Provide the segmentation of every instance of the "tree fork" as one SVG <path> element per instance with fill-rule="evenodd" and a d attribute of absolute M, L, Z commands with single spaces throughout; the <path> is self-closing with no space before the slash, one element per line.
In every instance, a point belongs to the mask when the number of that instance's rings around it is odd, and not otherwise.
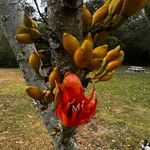
<path fill-rule="evenodd" d="M 62 46 L 62 36 L 64 32 L 70 33 L 80 40 L 83 39 L 82 20 L 82 5 L 83 1 L 81 0 L 70 0 L 72 1 L 66 0 L 48 0 L 47 3 L 48 7 L 47 11 L 48 17 L 48 28 L 55 34 L 54 36 L 49 38 L 51 48 L 51 62 L 53 66 L 54 67 L 58 67 L 61 73 L 63 74 L 67 71 L 73 71 L 79 74 L 79 75 L 81 79 L 83 83 L 85 78 L 85 71 L 80 71 L 80 73 L 77 71 L 79 70 L 76 66 L 72 58 L 67 53 Z M 54 140 L 55 148 L 59 150 L 74 150 L 78 149 L 74 136 L 76 132 L 76 129 L 72 128 L 66 128 L 63 126 L 60 127 L 60 131 L 56 136 L 55 134 Z"/>
<path fill-rule="evenodd" d="M 48 23 L 49 23 L 48 27 L 52 33 L 49 39 L 50 47 L 48 47 L 51 54 L 50 62 L 52 65 L 52 67 L 58 66 L 63 75 L 66 71 L 71 71 L 77 72 L 78 70 L 75 65 L 73 61 L 65 51 L 62 46 L 62 36 L 64 32 L 68 32 L 68 33 L 72 34 L 80 40 L 83 38 L 82 25 L 82 1 L 80 0 L 72 1 L 67 3 L 67 1 L 53 0 L 54 1 L 48 0 Z M 28 58 L 31 53 L 36 49 L 33 44 L 27 45 L 22 44 L 18 43 L 15 39 L 16 31 L 16 26 L 20 24 L 23 19 L 23 15 L 20 9 L 18 0 L 2 0 L 0 3 L 0 13 L 1 11 L 0 21 L 1 25 L 6 35 L 10 45 L 16 57 L 20 67 L 28 84 L 37 86 L 42 89 L 47 89 L 47 86 L 39 77 L 30 67 L 28 63 Z M 68 150 L 72 149 L 74 150 L 78 149 L 74 136 L 76 129 L 74 128 L 66 128 L 62 126 L 59 126 L 57 116 L 56 118 L 51 104 L 50 103 L 48 109 L 44 111 L 39 110 L 40 113 L 43 119 L 43 121 L 49 133 L 52 133 L 54 130 L 54 138 L 55 148 L 61 150 Z M 86 71 L 79 71 L 79 76 L 84 79 Z M 47 47 L 47 42 L 45 46 Z"/>

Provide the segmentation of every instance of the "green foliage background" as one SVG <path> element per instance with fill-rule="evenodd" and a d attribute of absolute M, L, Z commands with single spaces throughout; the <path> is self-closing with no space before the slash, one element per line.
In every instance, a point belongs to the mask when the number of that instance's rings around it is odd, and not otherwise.
<path fill-rule="evenodd" d="M 124 63 L 128 65 L 137 65 L 150 66 L 150 45 L 149 47 L 150 39 L 150 31 L 149 20 L 146 20 L 145 15 L 144 17 L 143 12 L 132 17 L 125 23 L 119 28 L 115 31 L 113 33 L 114 36 L 118 37 L 118 39 L 120 39 L 124 45 L 125 57 Z"/>
<path fill-rule="evenodd" d="M 10 47 L 4 34 L 1 29 L 0 27 L 0 67 L 18 67 L 18 65 L 14 55 Z"/>

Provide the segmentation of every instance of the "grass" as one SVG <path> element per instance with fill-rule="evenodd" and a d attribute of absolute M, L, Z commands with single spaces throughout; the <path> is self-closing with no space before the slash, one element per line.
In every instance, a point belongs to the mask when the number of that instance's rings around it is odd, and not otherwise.
<path fill-rule="evenodd" d="M 111 81 L 105 82 L 101 82 L 96 85 L 98 101 L 98 106 L 97 113 L 95 117 L 91 122 L 83 126 L 78 129 L 77 140 L 80 145 L 81 150 L 87 150 L 85 149 L 94 150 L 92 149 L 101 150 L 136 150 L 140 148 L 140 142 L 145 139 L 150 140 L 150 73 L 150 68 L 146 68 L 146 72 L 142 73 L 135 73 L 127 72 L 127 67 L 121 67 L 116 73 L 115 77 Z M 24 90 L 25 88 L 25 83 L 21 73 L 18 69 L 0 69 L 0 137 L 0 150 L 29 150 L 52 150 L 53 148 L 48 134 L 37 112 L 30 99 L 26 94 Z"/>
<path fill-rule="evenodd" d="M 46 130 L 32 103 L 30 98 L 26 95 L 25 90 L 25 82 L 21 73 L 18 69 L 0 69 L 0 149 L 3 150 L 49 150 L 53 149 L 52 146 L 50 139 Z"/>
<path fill-rule="evenodd" d="M 104 139 L 108 141 L 110 149 L 132 149 L 134 150 L 139 149 L 140 144 L 141 140 L 148 139 L 150 140 L 150 126 L 149 128 L 150 122 L 150 95 L 149 91 L 150 87 L 150 74 L 148 73 L 130 73 L 125 72 L 126 67 L 125 69 L 120 69 L 117 73 L 114 79 L 106 83 L 101 83 L 97 85 L 97 88 L 99 92 L 100 106 L 98 110 L 97 117 L 97 122 L 101 122 L 107 129 L 108 127 L 108 132 L 105 133 L 104 138 Z"/>

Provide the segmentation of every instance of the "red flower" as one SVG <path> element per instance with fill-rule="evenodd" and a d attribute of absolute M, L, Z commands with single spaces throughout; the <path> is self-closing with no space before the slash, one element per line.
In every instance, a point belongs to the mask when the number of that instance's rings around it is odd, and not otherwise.
<path fill-rule="evenodd" d="M 94 86 L 91 93 L 91 94 L 89 98 L 87 98 L 84 96 L 83 87 L 80 80 L 77 75 L 74 74 L 70 72 L 67 72 L 65 75 L 61 86 L 59 86 L 61 89 L 61 94 L 60 94 L 56 94 L 59 95 L 59 101 L 56 109 L 56 113 L 57 115 L 60 119 L 63 125 L 67 127 L 76 127 L 79 125 L 81 125 L 88 122 L 95 114 L 96 113 L 96 109 L 97 101 L 95 97 L 95 91 Z M 57 90 L 55 91 L 60 91 L 60 90 L 55 89 Z M 56 87 L 57 88 L 58 88 L 58 84 Z M 61 98 L 60 96 L 61 95 Z"/>

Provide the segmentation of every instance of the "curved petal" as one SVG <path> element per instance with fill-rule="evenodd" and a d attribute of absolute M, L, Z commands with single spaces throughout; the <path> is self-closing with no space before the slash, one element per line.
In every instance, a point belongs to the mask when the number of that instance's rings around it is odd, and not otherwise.
<path fill-rule="evenodd" d="M 64 91 L 68 91 L 66 92 L 70 93 L 70 96 L 76 96 L 77 98 L 80 97 L 81 93 L 81 89 L 83 92 L 83 87 L 81 82 L 78 76 L 70 72 L 68 74 L 68 71 L 65 75 L 64 79 L 62 83 L 62 90 Z"/>
<path fill-rule="evenodd" d="M 62 107 L 59 105 L 57 108 L 56 114 L 59 118 L 64 126 L 68 126 L 69 124 L 69 120 L 66 114 L 62 111 Z"/>

